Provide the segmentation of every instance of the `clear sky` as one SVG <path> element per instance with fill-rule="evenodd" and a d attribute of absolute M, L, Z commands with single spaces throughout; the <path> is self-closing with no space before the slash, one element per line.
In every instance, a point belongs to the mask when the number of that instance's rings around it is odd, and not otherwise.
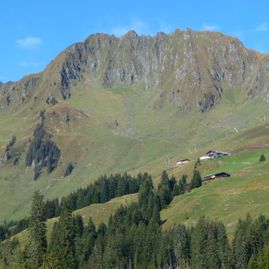
<path fill-rule="evenodd" d="M 160 30 L 167 33 L 172 32 L 177 28 L 182 30 L 186 29 L 219 31 L 237 37 L 249 48 L 269 53 L 269 0 L 225 0 L 219 1 L 199 0 L 132 0 L 110 0 L 72 0 L 1 0 L 0 27 L 1 40 L 0 45 L 0 81 L 16 80 L 27 74 L 40 71 L 62 50 L 73 43 L 83 40 L 89 35 L 98 32 L 104 32 L 121 36 L 130 29 L 135 30 L 140 34 L 148 34 L 153 35 Z"/>

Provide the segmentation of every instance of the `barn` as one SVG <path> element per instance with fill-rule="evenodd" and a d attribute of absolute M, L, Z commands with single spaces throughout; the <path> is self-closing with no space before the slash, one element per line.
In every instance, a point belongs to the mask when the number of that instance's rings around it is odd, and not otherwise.
<path fill-rule="evenodd" d="M 190 162 L 190 160 L 188 159 L 185 159 L 181 160 L 177 162 L 176 161 L 176 166 L 179 166 L 184 165 Z"/>
<path fill-rule="evenodd" d="M 232 176 L 228 173 L 224 172 L 220 172 L 218 173 L 207 175 L 203 177 L 203 181 L 207 181 L 216 179 L 221 178 L 229 177 Z"/>
<path fill-rule="evenodd" d="M 231 153 L 222 151 L 220 151 L 211 150 L 207 152 L 206 155 L 212 158 L 222 157 L 227 156 L 231 156 Z"/>

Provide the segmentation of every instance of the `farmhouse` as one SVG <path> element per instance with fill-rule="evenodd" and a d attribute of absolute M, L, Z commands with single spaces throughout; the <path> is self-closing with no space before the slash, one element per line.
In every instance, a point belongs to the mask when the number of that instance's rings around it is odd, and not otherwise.
<path fill-rule="evenodd" d="M 199 157 L 199 160 L 206 160 L 220 157 L 227 156 L 231 156 L 231 153 L 227 152 L 219 151 L 211 150 L 207 152 L 205 156 L 203 156 Z"/>
<path fill-rule="evenodd" d="M 214 158 L 226 156 L 231 156 L 231 153 L 228 152 L 218 151 L 211 150 L 207 152 L 206 155 L 212 158 Z"/>
<path fill-rule="evenodd" d="M 204 156 L 199 157 L 199 160 L 206 160 L 214 158 L 206 155 Z"/>
<path fill-rule="evenodd" d="M 185 159 L 181 160 L 177 162 L 176 161 L 176 166 L 179 166 L 184 165 L 190 162 L 190 160 L 188 159 Z"/>
<path fill-rule="evenodd" d="M 207 175 L 203 177 L 203 181 L 207 181 L 212 180 L 219 178 L 221 178 L 230 177 L 231 175 L 225 172 L 220 172 L 218 173 Z"/>

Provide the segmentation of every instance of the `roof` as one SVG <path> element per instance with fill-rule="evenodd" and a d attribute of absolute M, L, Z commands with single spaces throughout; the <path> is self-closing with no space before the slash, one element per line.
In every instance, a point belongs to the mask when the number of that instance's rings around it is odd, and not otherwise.
<path fill-rule="evenodd" d="M 178 162 L 191 161 L 188 159 L 181 159 L 183 160 L 179 160 Z"/>
<path fill-rule="evenodd" d="M 188 159 L 184 159 L 182 160 L 178 161 L 177 160 L 176 165 L 178 165 L 190 162 L 190 160 Z"/>
<path fill-rule="evenodd" d="M 224 155 L 229 156 L 232 154 L 228 152 L 220 151 L 211 150 L 207 152 L 206 155 Z"/>
<path fill-rule="evenodd" d="M 207 155 L 199 157 L 200 160 L 203 160 L 212 159 L 212 157 Z"/>
<path fill-rule="evenodd" d="M 218 173 L 210 174 L 203 177 L 204 180 L 218 178 L 224 177 L 228 177 L 232 176 L 228 173 L 224 172 L 220 172 Z"/>

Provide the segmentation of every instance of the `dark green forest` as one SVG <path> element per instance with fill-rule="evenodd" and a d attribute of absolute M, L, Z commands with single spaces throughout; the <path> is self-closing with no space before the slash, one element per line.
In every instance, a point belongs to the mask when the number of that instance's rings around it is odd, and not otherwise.
<path fill-rule="evenodd" d="M 249 215 L 244 221 L 239 219 L 233 240 L 228 240 L 225 227 L 222 223 L 202 217 L 193 228 L 178 224 L 169 230 L 162 229 L 162 224 L 166 221 L 160 219 L 160 210 L 168 205 L 176 195 L 181 195 L 189 189 L 185 175 L 179 180 L 169 177 L 164 170 L 160 183 L 155 189 L 150 175 L 145 174 L 134 177 L 126 175 L 118 175 L 100 178 L 97 182 L 60 200 L 45 201 L 41 193 L 37 192 L 33 196 L 31 212 L 27 225 L 29 232 L 29 239 L 27 245 L 22 248 L 17 240 L 10 238 L 10 233 L 1 230 L 10 230 L 2 226 L 0 230 L 2 237 L 0 256 L 3 268 L 57 268 L 61 269 L 92 268 L 103 269 L 116 268 L 120 269 L 175 268 L 191 268 L 195 269 L 212 268 L 229 268 L 233 269 L 254 268 L 269 268 L 269 219 L 263 216 L 253 220 Z M 85 224 L 81 216 L 72 216 L 72 211 L 92 203 L 107 201 L 113 197 L 139 191 L 138 202 L 125 207 L 121 206 L 109 220 L 107 224 L 102 223 L 97 228 L 91 218 Z M 59 221 L 55 223 L 50 239 L 46 237 L 46 218 L 60 215 Z M 190 187 L 199 187 L 200 177 L 199 172 L 195 171 Z"/>

